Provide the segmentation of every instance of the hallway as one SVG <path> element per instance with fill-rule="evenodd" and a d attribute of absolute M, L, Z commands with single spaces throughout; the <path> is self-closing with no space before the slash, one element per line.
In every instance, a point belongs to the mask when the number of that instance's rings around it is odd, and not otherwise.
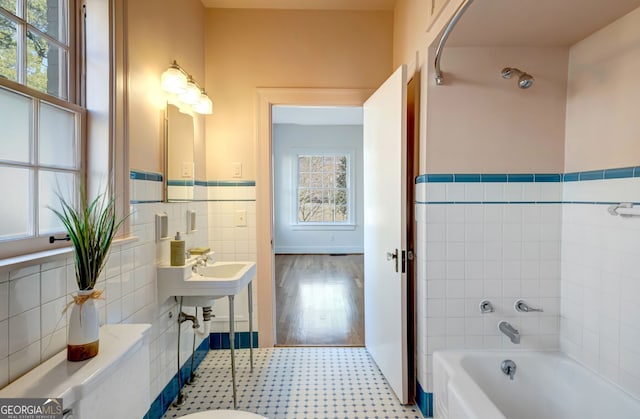
<path fill-rule="evenodd" d="M 364 346 L 364 267 L 364 256 L 360 254 L 352 255 L 283 255 L 275 256 L 276 290 L 277 346 Z"/>

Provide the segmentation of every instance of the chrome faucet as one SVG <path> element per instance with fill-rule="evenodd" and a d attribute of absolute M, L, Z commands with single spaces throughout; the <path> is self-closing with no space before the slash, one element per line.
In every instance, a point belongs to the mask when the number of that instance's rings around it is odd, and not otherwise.
<path fill-rule="evenodd" d="M 208 262 L 208 257 L 206 256 L 198 256 L 195 262 L 192 267 L 192 271 L 195 273 L 200 273 L 200 268 L 202 267 L 206 267 Z"/>
<path fill-rule="evenodd" d="M 506 321 L 501 321 L 498 325 L 499 330 L 504 334 L 510 339 L 512 343 L 517 344 L 521 343 L 520 342 L 520 335 L 518 330 L 514 328 L 511 324 Z"/>
<path fill-rule="evenodd" d="M 501 363 L 501 369 L 504 374 L 509 376 L 510 380 L 513 380 L 513 378 L 516 372 L 516 367 L 517 369 L 515 362 L 509 359 L 505 360 Z"/>

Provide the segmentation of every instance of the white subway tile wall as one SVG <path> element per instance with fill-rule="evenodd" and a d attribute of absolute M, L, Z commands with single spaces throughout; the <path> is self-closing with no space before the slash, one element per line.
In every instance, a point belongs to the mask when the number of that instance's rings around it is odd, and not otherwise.
<path fill-rule="evenodd" d="M 186 247 L 208 246 L 215 251 L 219 260 L 255 260 L 255 188 L 251 186 L 218 188 L 234 190 L 232 200 L 242 196 L 242 202 L 208 202 L 211 187 L 196 186 L 194 194 L 200 201 L 177 203 L 162 203 L 162 181 L 131 179 L 131 231 L 137 240 L 123 244 L 114 244 L 106 266 L 96 287 L 104 291 L 104 300 L 98 302 L 101 323 L 152 323 L 150 352 L 151 374 L 150 400 L 154 400 L 176 373 L 177 337 L 178 327 L 176 322 L 177 304 L 171 299 L 161 302 L 157 301 L 156 264 L 169 262 L 169 240 L 155 243 L 155 213 L 168 213 L 170 237 L 180 230 L 186 242 Z M 0 272 L 0 388 L 9 383 L 66 347 L 67 319 L 64 310 L 76 288 L 73 259 L 70 254 L 7 272 Z M 182 327 L 180 357 L 183 363 L 190 356 L 193 334 L 191 327 Z M 241 297 L 236 309 L 240 331 L 246 322 L 247 312 L 246 298 Z M 195 210 L 197 215 L 197 231 L 185 235 L 188 210 Z M 237 209 L 247 210 L 247 227 L 234 227 L 233 213 Z M 216 306 L 216 311 L 227 316 L 226 308 Z M 185 308 L 186 312 L 194 313 L 192 308 Z"/>
<path fill-rule="evenodd" d="M 471 182 L 429 182 L 416 184 L 417 205 L 418 247 L 418 379 L 425 391 L 432 392 L 432 353 L 439 349 L 558 349 L 560 328 L 560 237 L 562 214 L 562 184 L 558 182 L 541 183 Z M 500 320 L 506 320 L 519 330 L 522 337 L 520 345 L 513 345 L 496 327 Z M 517 313 L 514 308 L 515 301 L 521 298 L 532 306 L 545 309 L 543 313 Z M 495 313 L 481 314 L 479 304 L 484 299 L 490 300 L 495 308 Z"/>
<path fill-rule="evenodd" d="M 210 186 L 208 192 L 209 242 L 208 246 L 215 252 L 216 261 L 256 261 L 256 215 L 255 186 Z M 247 290 L 245 289 L 235 297 L 235 329 L 240 332 L 249 331 L 248 320 L 248 301 Z M 214 318 L 212 322 L 212 332 L 229 332 L 228 299 L 218 299 L 213 308 Z M 236 211 L 245 211 L 247 215 L 246 220 L 246 226 L 237 226 L 235 217 Z M 254 331 L 257 330 L 257 287 L 255 283 L 253 287 L 254 319 Z"/>
<path fill-rule="evenodd" d="M 640 298 L 640 217 L 625 218 L 608 214 L 607 205 L 577 204 L 565 204 L 563 210 L 562 241 L 561 326 L 561 347 L 563 351 L 623 388 L 634 396 L 640 399 Z M 565 183 L 565 201 L 584 202 L 638 202 L 640 195 L 640 178 L 631 178 L 599 180 Z"/>

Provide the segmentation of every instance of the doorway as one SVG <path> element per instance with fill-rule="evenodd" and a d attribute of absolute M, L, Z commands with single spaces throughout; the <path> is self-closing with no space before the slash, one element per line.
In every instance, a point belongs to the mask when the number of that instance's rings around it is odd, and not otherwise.
<path fill-rule="evenodd" d="M 274 243 L 275 262 L 276 344 L 280 346 L 364 346 L 363 233 L 363 190 L 362 161 L 363 143 L 362 108 L 358 106 L 288 106 L 277 105 L 272 108 Z"/>
<path fill-rule="evenodd" d="M 273 235 L 274 230 L 273 217 L 272 173 L 273 169 L 271 127 L 272 107 L 276 105 L 338 106 L 362 106 L 374 91 L 366 89 L 261 88 L 257 90 L 256 109 L 258 121 L 257 132 L 257 167 L 256 198 L 264 210 L 257 213 L 257 248 L 258 324 L 261 347 L 273 347 L 276 341 L 275 269 L 275 257 Z M 409 347 L 409 358 L 414 356 L 414 348 Z M 416 377 L 407 377 L 407 381 L 414 382 Z M 406 187 L 413 188 L 413 178 Z M 410 300 L 416 296 L 408 296 Z M 411 73 L 416 70 L 413 66 Z M 410 335 L 414 332 L 408 330 Z"/>

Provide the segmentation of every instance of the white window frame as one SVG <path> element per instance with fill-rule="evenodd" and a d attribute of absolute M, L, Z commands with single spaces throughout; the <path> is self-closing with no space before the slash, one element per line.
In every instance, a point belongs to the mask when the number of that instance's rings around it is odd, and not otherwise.
<path fill-rule="evenodd" d="M 355 230 L 356 226 L 356 190 L 355 167 L 356 150 L 349 148 L 294 148 L 292 153 L 293 157 L 292 161 L 291 210 L 292 219 L 290 225 L 292 230 Z M 298 210 L 299 166 L 298 162 L 301 155 L 320 156 L 331 156 L 343 155 L 347 156 L 347 221 L 343 222 L 306 222 L 298 220 Z"/>
<path fill-rule="evenodd" d="M 36 148 L 32 150 L 29 163 L 20 163 L 5 161 L 0 161 L 3 167 L 16 167 L 31 168 L 37 176 L 31 181 L 32 216 L 32 236 L 0 240 L 0 259 L 14 258 L 20 256 L 55 250 L 62 247 L 69 247 L 69 243 L 64 241 L 49 243 L 49 237 L 53 234 L 57 236 L 65 233 L 62 227 L 59 232 L 44 232 L 40 236 L 38 225 L 39 212 L 37 174 L 38 170 L 43 169 L 75 174 L 78 187 L 86 187 L 86 110 L 78 104 L 82 101 L 76 94 L 81 83 L 78 78 L 77 63 L 82 60 L 78 58 L 79 26 L 75 23 L 80 1 L 68 0 L 67 7 L 67 25 L 66 44 L 44 33 L 21 18 L 0 8 L 0 14 L 23 27 L 18 30 L 18 50 L 26 45 L 26 33 L 27 29 L 44 38 L 67 52 L 66 78 L 58 83 L 65 86 L 66 98 L 62 99 L 27 86 L 24 77 L 25 59 L 18 63 L 17 74 L 18 82 L 0 77 L 0 87 L 32 99 L 32 119 L 30 123 L 31 139 L 31 146 Z M 77 166 L 71 169 L 39 164 L 37 157 L 37 136 L 39 110 L 42 103 L 61 108 L 75 114 L 76 138 L 76 158 Z M 73 199 L 79 200 L 80 189 Z M 26 0 L 20 4 L 26 11 Z"/>
<path fill-rule="evenodd" d="M 0 7 L 0 15 L 14 23 L 17 28 L 17 54 L 16 83 L 27 86 L 27 32 L 31 32 L 66 53 L 66 59 L 59 62 L 59 71 L 58 88 L 62 94 L 57 97 L 44 92 L 48 96 L 55 97 L 70 103 L 78 103 L 76 95 L 76 67 L 77 57 L 75 45 L 77 39 L 76 34 L 78 33 L 75 19 L 77 4 L 77 0 L 67 0 L 63 14 L 66 25 L 66 33 L 59 39 L 49 35 L 27 21 L 27 0 L 17 0 L 17 5 L 21 9 L 20 13 L 22 17 Z"/>

